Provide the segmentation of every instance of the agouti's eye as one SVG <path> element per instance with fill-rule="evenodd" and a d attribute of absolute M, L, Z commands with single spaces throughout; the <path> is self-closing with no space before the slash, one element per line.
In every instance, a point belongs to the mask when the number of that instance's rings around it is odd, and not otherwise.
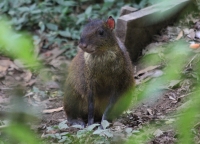
<path fill-rule="evenodd" d="M 101 28 L 98 32 L 100 36 L 103 36 L 104 34 L 104 32 Z"/>

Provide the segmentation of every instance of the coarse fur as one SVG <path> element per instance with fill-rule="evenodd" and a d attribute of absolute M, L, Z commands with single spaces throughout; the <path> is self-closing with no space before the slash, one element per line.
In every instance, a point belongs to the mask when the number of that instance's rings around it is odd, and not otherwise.
<path fill-rule="evenodd" d="M 68 120 L 74 122 L 73 120 L 82 121 L 85 123 L 89 122 L 89 113 L 94 114 L 94 122 L 100 121 L 106 119 L 111 120 L 120 115 L 130 104 L 132 97 L 129 92 L 133 90 L 134 85 L 133 70 L 131 61 L 128 53 L 126 49 L 120 41 L 115 35 L 112 29 L 107 25 L 106 21 L 100 20 L 91 20 L 85 27 L 81 35 L 79 46 L 81 48 L 77 55 L 72 61 L 69 69 L 69 73 L 65 85 L 64 108 L 67 115 Z M 89 123 L 92 124 L 93 120 Z"/>

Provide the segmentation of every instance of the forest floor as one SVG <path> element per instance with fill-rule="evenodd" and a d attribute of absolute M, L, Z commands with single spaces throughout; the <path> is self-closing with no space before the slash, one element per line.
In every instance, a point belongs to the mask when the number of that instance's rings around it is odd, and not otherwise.
<path fill-rule="evenodd" d="M 66 125 L 66 116 L 63 110 L 63 83 L 64 83 L 66 67 L 70 62 L 62 54 L 63 51 L 58 48 L 54 48 L 54 49 L 43 52 L 40 57 L 44 60 L 46 67 L 38 72 L 29 71 L 19 60 L 14 60 L 2 55 L 0 57 L 0 118 L 4 121 L 8 120 L 5 115 L 12 112 L 16 107 L 14 105 L 16 104 L 12 95 L 16 95 L 16 87 L 19 88 L 19 84 L 24 93 L 23 99 L 30 109 L 25 112 L 30 114 L 30 110 L 38 118 L 36 122 L 30 124 L 31 128 L 39 133 L 41 137 L 49 136 L 54 138 L 48 140 L 57 144 L 59 140 L 67 141 L 62 136 L 67 133 L 76 134 L 79 130 L 84 129 L 79 126 L 72 126 Z M 121 115 L 121 117 L 112 122 L 108 127 L 109 133 L 104 132 L 102 135 L 108 138 L 112 137 L 112 143 L 120 143 L 120 140 L 126 140 L 133 134 L 137 134 L 144 128 L 153 123 L 153 124 L 161 126 L 165 123 L 165 127 L 160 127 L 151 132 L 151 137 L 149 137 L 149 144 L 174 144 L 177 140 L 177 134 L 174 128 L 173 123 L 179 115 L 175 113 L 187 104 L 188 98 L 192 88 L 192 82 L 191 78 L 186 78 L 181 80 L 173 80 L 163 89 L 162 93 L 154 94 L 154 98 L 149 98 L 137 104 L 133 108 Z M 200 16 L 194 17 L 192 14 L 187 16 L 183 21 L 167 27 L 161 31 L 160 35 L 155 36 L 154 41 L 145 48 L 143 55 L 153 54 L 151 52 L 158 54 L 161 47 L 168 43 L 178 41 L 182 39 L 188 44 L 188 49 L 195 50 L 194 54 L 185 67 L 183 71 L 188 70 L 193 60 L 199 61 L 195 55 L 197 55 L 199 46 L 195 47 L 191 46 L 192 41 L 193 43 L 200 42 Z M 135 73 L 135 77 L 138 89 L 146 82 L 162 75 L 163 75 L 162 66 L 158 65 L 144 65 L 140 60 L 134 65 Z M 198 134 L 194 137 L 197 142 L 200 140 Z M 192 22 L 192 26 L 188 24 Z"/>

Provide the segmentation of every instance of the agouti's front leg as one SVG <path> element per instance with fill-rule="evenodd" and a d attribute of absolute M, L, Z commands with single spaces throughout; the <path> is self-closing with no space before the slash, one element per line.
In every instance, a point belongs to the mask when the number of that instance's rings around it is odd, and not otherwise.
<path fill-rule="evenodd" d="M 93 90 L 91 86 L 90 89 L 88 97 L 88 126 L 94 123 L 94 99 Z"/>
<path fill-rule="evenodd" d="M 114 93 L 113 93 L 110 98 L 109 103 L 104 112 L 102 117 L 102 121 L 101 122 L 104 120 L 108 120 L 108 116 L 110 113 L 113 107 L 117 100 L 118 96 L 119 95 L 117 95 Z"/>

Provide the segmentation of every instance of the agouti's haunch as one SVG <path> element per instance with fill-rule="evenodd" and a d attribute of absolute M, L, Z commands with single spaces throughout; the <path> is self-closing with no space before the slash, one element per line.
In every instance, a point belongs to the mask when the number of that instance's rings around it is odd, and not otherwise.
<path fill-rule="evenodd" d="M 115 20 L 110 16 L 106 21 L 95 19 L 97 20 L 90 20 L 88 24 L 84 28 L 81 35 L 79 46 L 81 49 L 73 60 L 70 66 L 69 71 L 65 86 L 64 109 L 67 115 L 68 121 L 73 124 L 80 124 L 85 125 L 88 121 L 88 126 L 98 121 L 105 120 L 111 120 L 115 118 L 120 115 L 123 111 L 127 109 L 131 102 L 133 96 L 130 94 L 133 89 L 134 85 L 133 70 L 131 61 L 128 53 L 125 47 L 115 35 L 113 30 L 115 26 Z"/>

